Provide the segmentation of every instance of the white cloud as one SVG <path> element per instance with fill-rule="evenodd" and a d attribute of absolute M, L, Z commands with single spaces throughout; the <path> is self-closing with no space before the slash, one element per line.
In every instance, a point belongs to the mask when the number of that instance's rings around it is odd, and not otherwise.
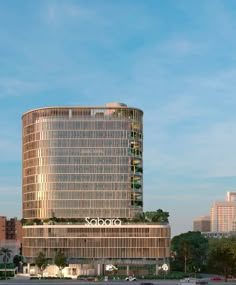
<path fill-rule="evenodd" d="M 177 38 L 172 38 L 163 43 L 159 46 L 159 50 L 161 53 L 168 54 L 173 60 L 173 57 L 177 57 L 192 56 L 200 55 L 206 53 L 208 48 L 207 48 L 206 44 L 203 43 L 195 40 L 182 37 L 175 37 Z"/>
<path fill-rule="evenodd" d="M 65 21 L 76 19 L 78 21 L 88 21 L 95 20 L 93 19 L 97 16 L 95 10 L 96 9 L 89 9 L 84 6 L 80 5 L 80 3 L 73 4 L 70 2 L 59 2 L 57 1 L 53 2 L 52 1 L 47 3 L 43 10 L 43 15 L 48 23 L 57 26 L 63 25 Z"/>
<path fill-rule="evenodd" d="M 23 80 L 16 78 L 12 78 L 0 77 L 0 98 L 12 96 L 24 96 L 30 93 L 32 94 L 33 92 L 37 90 L 37 92 L 41 88 L 38 83 L 36 83 L 29 81 Z"/>

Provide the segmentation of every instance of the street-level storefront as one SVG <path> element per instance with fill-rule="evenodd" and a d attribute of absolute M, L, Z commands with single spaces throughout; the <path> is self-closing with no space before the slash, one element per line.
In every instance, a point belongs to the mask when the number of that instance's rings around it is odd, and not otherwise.
<path fill-rule="evenodd" d="M 119 219 L 109 223 L 109 219 L 103 220 L 92 219 L 81 225 L 76 224 L 72 225 L 59 224 L 53 225 L 29 225 L 23 227 L 24 236 L 23 241 L 23 254 L 29 264 L 35 262 L 35 259 L 39 252 L 43 252 L 52 264 L 57 251 L 59 249 L 64 253 L 67 258 L 68 265 L 74 269 L 73 274 L 80 275 L 106 275 L 106 265 L 115 265 L 118 269 L 120 274 L 124 275 L 137 274 L 143 275 L 158 274 L 158 270 L 163 264 L 168 263 L 170 252 L 170 225 L 146 224 L 122 224 Z"/>

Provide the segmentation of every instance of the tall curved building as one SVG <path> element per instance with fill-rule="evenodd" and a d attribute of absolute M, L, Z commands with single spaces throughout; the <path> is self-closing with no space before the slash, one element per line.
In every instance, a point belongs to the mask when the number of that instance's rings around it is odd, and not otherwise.
<path fill-rule="evenodd" d="M 36 109 L 25 113 L 22 117 L 23 159 L 23 191 L 23 236 L 22 241 L 23 255 L 28 263 L 34 263 L 37 256 L 42 251 L 52 263 L 58 248 L 64 253 L 69 264 L 68 275 L 95 274 L 99 275 L 106 274 L 106 265 L 115 265 L 119 267 L 119 273 L 128 275 L 135 271 L 141 274 L 150 274 L 150 272 L 158 272 L 158 268 L 168 261 L 170 250 L 170 224 L 163 225 L 138 222 L 133 218 L 143 213 L 143 111 L 120 103 L 110 103 L 103 107 L 52 107 Z"/>
<path fill-rule="evenodd" d="M 135 108 L 130 108 L 120 103 L 111 103 L 103 107 L 52 107 L 33 110 L 24 114 L 22 118 L 23 126 L 23 218 L 28 219 L 46 219 L 55 216 L 59 218 L 82 218 L 87 217 L 132 218 L 138 213 L 142 213 L 143 199 L 142 191 L 143 179 L 143 163 L 142 159 L 143 141 L 143 128 L 142 124 L 143 112 Z"/>

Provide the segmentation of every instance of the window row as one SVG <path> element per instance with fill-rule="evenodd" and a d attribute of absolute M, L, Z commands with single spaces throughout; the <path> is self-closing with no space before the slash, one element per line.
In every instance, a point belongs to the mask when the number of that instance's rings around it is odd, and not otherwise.
<path fill-rule="evenodd" d="M 100 248 L 158 248 L 158 247 L 162 248 L 169 247 L 169 240 L 162 238 L 147 238 L 139 237 L 129 238 L 131 237 L 123 238 L 89 238 L 85 239 L 73 238 L 60 238 L 56 239 L 49 236 L 47 239 L 45 238 L 34 239 L 30 240 L 31 239 L 26 239 L 24 246 L 30 246 L 55 247 L 61 247 L 82 248 L 84 247 L 89 248 L 93 248 L 95 247 Z"/>
<path fill-rule="evenodd" d="M 113 191 L 117 191 L 121 190 L 126 191 L 129 187 L 129 182 L 123 183 L 125 182 L 109 183 L 111 182 L 106 183 L 92 182 L 93 183 L 88 182 L 84 183 L 62 183 L 64 182 L 58 183 L 57 182 L 53 183 L 37 184 L 23 185 L 23 192 L 30 192 L 41 191 L 39 192 L 51 191 L 55 192 L 62 191 L 72 191 L 73 195 L 78 195 L 76 194 L 79 190 L 92 191 L 96 191 L 101 190 L 102 192 L 105 190 L 115 192 Z M 140 189 L 141 185 L 136 186 Z M 80 192 L 83 193 L 85 192 Z"/>
<path fill-rule="evenodd" d="M 67 236 L 76 238 L 83 237 L 87 237 L 94 238 L 92 237 L 101 238 L 107 237 L 116 238 L 114 237 L 121 238 L 141 237 L 150 238 L 155 238 L 162 239 L 170 236 L 170 226 L 146 227 L 141 226 L 133 227 L 126 226 L 116 227 L 62 227 L 58 228 L 57 226 L 49 228 L 39 226 L 35 228 L 27 228 L 29 227 L 24 228 L 24 232 L 25 236 L 38 237 L 48 236 L 50 235 L 54 237 L 62 237 Z"/>
<path fill-rule="evenodd" d="M 45 131 L 34 133 L 28 134 L 30 135 L 25 135 L 24 138 L 23 142 L 24 144 L 28 142 L 35 141 L 53 139 L 57 138 L 58 139 L 75 139 L 84 138 L 97 139 L 101 138 L 104 139 L 108 138 L 119 139 L 117 138 L 123 139 L 127 138 L 126 139 L 130 138 L 130 132 L 128 131 L 123 130 L 118 131 L 96 130 L 93 131 L 87 130 L 82 131 L 78 130 L 73 131 L 71 130 L 61 130 L 63 131 L 58 130 L 56 131 Z"/>
<path fill-rule="evenodd" d="M 105 157 L 72 157 L 53 157 L 49 156 L 51 157 L 43 157 L 31 159 L 28 160 L 23 162 L 23 166 L 24 168 L 39 165 L 43 166 L 48 165 L 55 165 L 59 164 L 76 165 L 80 164 L 85 165 L 83 164 L 91 165 L 106 164 L 125 165 L 129 163 L 129 156 L 125 157 L 121 156 L 117 157 L 113 156 Z"/>
<path fill-rule="evenodd" d="M 23 208 L 23 217 L 26 219 L 32 219 L 39 218 L 44 219 L 51 218 L 52 216 L 52 212 L 54 212 L 57 218 L 68 218 L 97 217 L 122 218 L 129 218 L 134 216 L 130 209 L 129 208 L 117 209 L 112 208 L 106 209 L 83 208 L 81 209 L 76 208 L 64 209 L 43 208 L 31 209 L 27 209 Z"/>
<path fill-rule="evenodd" d="M 98 120 L 94 120 L 94 118 L 86 118 L 83 120 L 65 120 L 67 119 L 59 120 L 55 120 L 48 118 L 47 119 L 41 120 L 37 120 L 34 124 L 24 127 L 23 128 L 23 136 L 31 133 L 44 131 L 47 130 L 53 130 L 51 131 L 60 130 L 76 130 L 81 131 L 88 130 L 92 131 L 97 130 L 108 130 L 112 131 L 119 130 L 129 130 L 131 129 L 131 125 L 129 120 L 125 120 L 121 119 L 113 120 L 102 119 Z"/>
<path fill-rule="evenodd" d="M 96 191 L 85 191 L 87 192 L 78 191 L 74 192 L 66 191 L 57 192 L 57 191 L 52 192 L 44 191 L 40 191 L 38 192 L 32 192 L 24 194 L 23 197 L 24 201 L 39 200 L 52 200 L 56 199 L 65 200 L 69 200 L 100 199 L 114 199 L 112 200 L 121 199 L 127 199 L 130 195 L 128 191 L 104 191 L 100 192 Z"/>
<path fill-rule="evenodd" d="M 71 157 L 80 156 L 88 158 L 89 156 L 96 157 L 101 157 L 104 159 L 105 156 L 128 156 L 128 148 L 119 148 L 115 147 L 111 148 L 53 148 L 55 147 L 49 148 L 50 147 L 42 149 L 37 149 L 23 152 L 23 156 L 24 160 L 32 158 L 37 158 L 54 156 L 55 157 L 66 156 Z"/>
<path fill-rule="evenodd" d="M 73 147 L 81 148 L 85 147 L 90 148 L 113 147 L 128 147 L 129 145 L 129 140 L 123 139 L 98 139 L 100 140 L 94 139 L 89 139 L 91 140 L 85 139 L 64 139 L 56 140 L 51 139 L 47 140 L 43 140 L 31 142 L 24 145 L 23 146 L 23 151 L 24 151 L 41 148 L 56 147 Z"/>
<path fill-rule="evenodd" d="M 56 174 L 80 174 L 84 173 L 91 174 L 99 174 L 120 173 L 126 173 L 129 171 L 130 167 L 129 165 L 50 165 L 48 166 L 42 166 L 27 168 L 24 171 L 24 177 L 27 176 L 38 174 L 40 175 L 45 173 Z"/>
<path fill-rule="evenodd" d="M 128 182 L 129 174 L 120 174 L 114 173 L 112 174 L 44 174 L 34 175 L 23 178 L 23 185 L 35 183 L 39 183 L 60 182 Z"/>
<path fill-rule="evenodd" d="M 71 258 L 90 258 L 94 261 L 94 258 L 136 258 L 156 258 L 154 259 L 160 258 L 164 258 L 169 257 L 169 248 L 137 248 L 130 247 L 120 248 L 111 248 L 107 247 L 103 248 L 89 248 L 85 247 L 81 248 L 74 247 L 76 248 L 67 247 L 66 244 L 63 248 L 63 253 Z M 35 257 L 35 252 L 41 252 L 43 249 L 47 257 L 53 258 L 55 255 L 55 249 L 57 248 L 56 244 L 51 247 L 32 246 L 34 245 L 26 246 L 23 243 L 23 252 L 24 256 L 29 256 Z"/>
<path fill-rule="evenodd" d="M 90 198 L 92 199 L 76 200 L 46 200 L 28 201 L 24 201 L 23 204 L 23 209 L 32 209 L 41 208 L 52 209 L 52 211 L 58 209 L 71 209 L 78 208 L 83 209 L 90 208 L 97 209 L 122 208 L 127 208 L 129 204 L 130 200 L 131 199 L 119 199 L 121 200 L 116 199 L 100 200 Z"/>

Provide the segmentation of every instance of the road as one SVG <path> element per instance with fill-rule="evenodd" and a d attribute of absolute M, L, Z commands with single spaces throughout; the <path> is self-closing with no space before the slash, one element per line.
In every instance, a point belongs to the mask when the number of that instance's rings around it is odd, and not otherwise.
<path fill-rule="evenodd" d="M 104 282 L 106 281 L 98 282 L 83 281 L 73 280 L 31 280 L 28 278 L 19 278 L 15 278 L 10 280 L 0 280 L 0 285 L 6 285 L 10 284 L 15 285 L 21 285 L 25 284 L 34 285 L 51 285 L 55 284 L 62 285 L 73 285 L 77 284 L 82 285 L 122 285 L 129 285 L 126 283 L 131 283 L 133 285 L 140 285 L 140 283 L 145 282 L 149 282 L 154 284 L 155 285 L 178 285 L 179 281 L 180 280 L 138 280 L 134 282 L 118 281 L 112 281 Z M 236 280 L 229 280 L 227 283 L 223 281 L 209 281 L 208 285 L 236 285 Z M 195 283 L 189 283 L 190 285 Z"/>

